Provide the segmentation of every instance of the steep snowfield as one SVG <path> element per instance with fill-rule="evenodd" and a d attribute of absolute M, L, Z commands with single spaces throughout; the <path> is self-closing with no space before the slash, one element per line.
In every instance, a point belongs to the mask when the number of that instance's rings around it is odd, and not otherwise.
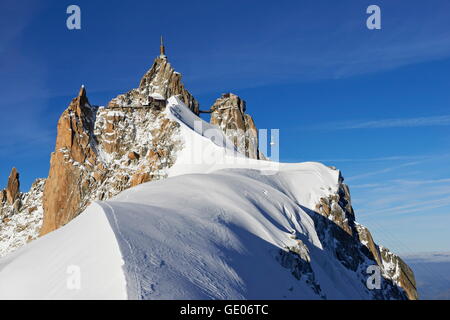
<path fill-rule="evenodd" d="M 250 160 L 235 154 L 234 148 L 224 148 L 212 142 L 204 130 L 194 132 L 195 121 L 200 120 L 175 98 L 170 98 L 166 116 L 180 122 L 184 147 L 170 171 L 168 179 L 147 183 L 125 191 L 109 201 L 93 203 L 86 211 L 67 225 L 0 260 L 0 298 L 123 299 L 318 299 L 358 299 L 371 298 L 370 294 L 356 274 L 343 266 L 330 252 L 322 248 L 311 214 L 320 198 L 337 192 L 340 172 L 316 163 L 286 164 L 274 164 L 267 161 Z M 312 270 L 311 277 L 294 278 L 291 270 L 280 262 L 280 253 L 288 247 L 301 247 L 304 270 Z M 69 266 L 79 266 L 81 285 L 79 289 L 66 286 L 74 274 L 67 274 Z M 193 159 L 199 152 L 203 152 L 201 159 Z M 203 129 L 207 129 L 211 126 L 203 121 Z"/>
<path fill-rule="evenodd" d="M 230 169 L 206 175 L 200 174 L 185 175 L 158 182 L 145 184 L 124 192 L 110 201 L 101 204 L 112 225 L 124 257 L 129 299 L 214 299 L 318 298 L 309 285 L 295 279 L 287 269 L 282 268 L 275 258 L 280 248 L 297 245 L 293 235 L 307 244 L 313 263 L 312 267 L 324 294 L 329 298 L 364 298 L 364 290 L 357 290 L 352 286 L 358 279 L 320 248 L 321 244 L 315 231 L 312 219 L 296 204 L 297 200 L 287 187 L 290 183 L 288 176 L 281 174 L 267 178 L 252 170 Z M 327 169 L 311 163 L 289 177 L 307 182 L 310 178 L 301 171 L 323 172 L 326 177 Z"/>
<path fill-rule="evenodd" d="M 62 228 L 53 232 L 42 238 L 32 242 L 13 253 L 0 259 L 0 299 L 126 299 L 125 278 L 122 270 L 123 262 L 116 238 L 107 219 L 98 204 L 92 204 L 84 213 Z M 78 291 L 76 287 L 78 270 L 79 274 L 80 286 Z"/>
<path fill-rule="evenodd" d="M 248 158 L 238 152 L 233 144 L 218 127 L 212 125 L 204 121 L 193 113 L 176 97 L 172 97 L 168 99 L 168 104 L 166 110 L 166 116 L 170 119 L 180 123 L 180 135 L 184 142 L 184 147 L 177 156 L 177 161 L 169 170 L 169 176 L 174 176 L 191 173 L 207 173 L 226 168 L 254 168 L 267 171 L 264 173 L 267 174 L 278 171 L 280 164 L 275 162 L 257 160 Z M 284 164 L 286 168 L 291 164 Z"/>
<path fill-rule="evenodd" d="M 275 260 L 280 248 L 295 245 L 294 235 L 308 246 L 316 279 L 327 298 L 365 298 L 364 290 L 352 286 L 358 279 L 321 248 L 311 217 L 296 203 L 302 199 L 296 197 L 314 181 L 318 185 L 332 182 L 333 172 L 319 164 L 299 164 L 298 169 L 265 177 L 253 169 L 229 169 L 210 174 L 190 174 L 142 185 L 124 192 L 110 201 L 93 204 L 81 215 L 66 226 L 31 244 L 0 261 L 0 298 L 119 298 L 144 299 L 195 299 L 320 298 L 305 282 L 297 280 Z M 79 266 L 81 273 L 81 290 L 68 290 L 66 283 L 70 277 L 66 269 L 72 265 Z M 125 289 L 121 265 L 121 255 L 124 261 L 124 273 L 127 285 Z M 304 198 L 316 197 L 316 189 Z M 298 188 L 292 188 L 296 180 Z"/>

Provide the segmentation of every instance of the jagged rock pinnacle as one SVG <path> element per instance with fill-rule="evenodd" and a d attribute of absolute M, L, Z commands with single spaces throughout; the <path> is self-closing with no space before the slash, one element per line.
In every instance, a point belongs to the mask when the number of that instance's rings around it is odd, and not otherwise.
<path fill-rule="evenodd" d="M 264 159 L 264 155 L 261 154 L 258 149 L 258 135 L 256 127 L 252 117 L 245 113 L 246 109 L 246 102 L 233 93 L 226 93 L 221 96 L 210 109 L 211 115 L 210 123 L 219 126 L 236 146 L 238 151 L 250 158 L 257 159 Z"/>
<path fill-rule="evenodd" d="M 196 100 L 185 88 L 181 80 L 181 74 L 175 71 L 165 56 L 158 56 L 154 61 L 153 65 L 142 77 L 138 88 L 132 90 L 113 99 L 107 106 L 111 108 L 124 107 L 146 107 L 164 104 L 166 100 L 172 96 L 179 96 L 181 100 L 185 103 L 188 108 L 198 115 L 199 113 L 199 104 Z M 162 44 L 160 52 L 164 52 Z"/>
<path fill-rule="evenodd" d="M 16 169 L 17 168 L 13 168 L 9 177 L 7 186 L 6 191 L 7 200 L 9 204 L 13 205 L 15 201 L 20 193 L 20 187 L 19 174 Z"/>
<path fill-rule="evenodd" d="M 79 92 L 78 97 L 84 97 L 85 99 L 86 95 L 86 90 L 84 85 L 81 85 Z"/>
<path fill-rule="evenodd" d="M 77 98 L 76 98 L 78 102 L 80 107 L 83 108 L 87 105 L 91 106 L 90 105 L 89 100 L 88 101 L 86 89 L 84 85 L 81 85 Z"/>
<path fill-rule="evenodd" d="M 163 36 L 161 34 L 160 45 L 160 58 L 166 59 L 165 48 L 163 40 Z"/>

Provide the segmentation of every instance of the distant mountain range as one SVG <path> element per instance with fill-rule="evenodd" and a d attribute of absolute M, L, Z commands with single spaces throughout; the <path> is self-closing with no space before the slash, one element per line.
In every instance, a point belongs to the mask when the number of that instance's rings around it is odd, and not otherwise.
<path fill-rule="evenodd" d="M 402 256 L 408 264 L 413 270 L 416 277 L 417 286 L 419 297 L 419 299 L 425 299 L 450 300 L 450 252 L 436 252 L 432 253 L 425 253 L 410 255 L 406 255 Z"/>

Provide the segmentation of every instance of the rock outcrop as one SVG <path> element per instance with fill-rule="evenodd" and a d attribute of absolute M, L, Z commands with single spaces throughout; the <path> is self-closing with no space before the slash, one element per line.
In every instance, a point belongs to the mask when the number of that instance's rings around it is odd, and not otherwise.
<path fill-rule="evenodd" d="M 258 132 L 252 117 L 246 113 L 246 102 L 236 95 L 231 93 L 221 95 L 210 109 L 211 115 L 210 123 L 216 125 L 222 129 L 227 136 L 235 145 L 238 151 L 248 157 L 254 159 L 264 159 L 264 157 L 259 151 Z"/>
<path fill-rule="evenodd" d="M 42 224 L 43 209 L 42 204 L 42 196 L 45 183 L 45 179 L 39 179 L 34 182 L 30 190 L 25 193 L 20 193 L 20 187 L 19 174 L 14 167 L 9 177 L 6 189 L 0 191 L 0 257 L 19 248 L 28 242 L 37 238 Z"/>
<path fill-rule="evenodd" d="M 390 278 L 397 284 L 406 291 L 408 298 L 412 300 L 416 300 L 419 299 L 417 290 L 417 286 L 414 274 L 411 268 L 397 255 L 393 253 L 388 249 L 381 246 L 378 246 L 384 268 L 383 269 Z"/>
<path fill-rule="evenodd" d="M 292 247 L 288 247 L 283 250 L 279 250 L 276 260 L 285 268 L 290 270 L 292 275 L 298 280 L 304 279 L 307 284 L 312 288 L 315 293 L 323 299 L 326 299 L 326 295 L 322 293 L 320 285 L 317 282 L 313 271 L 311 265 L 311 260 L 308 247 L 304 244 L 302 240 L 296 239 L 297 245 Z"/>
<path fill-rule="evenodd" d="M 359 275 L 362 282 L 367 278 L 367 268 L 374 265 L 379 267 L 383 280 L 381 284 L 383 290 L 374 290 L 373 295 L 375 299 L 388 299 L 389 297 L 397 299 L 401 299 L 405 297 L 412 300 L 418 299 L 414 274 L 402 259 L 385 248 L 376 245 L 369 230 L 365 227 L 355 222 L 355 215 L 352 207 L 349 187 L 343 182 L 344 180 L 341 175 L 338 192 L 324 198 L 320 199 L 316 206 L 316 212 L 320 214 L 315 216 L 315 221 L 318 229 L 322 244 L 335 255 L 342 264 Z M 399 288 L 403 289 L 406 294 L 403 294 Z"/>
<path fill-rule="evenodd" d="M 6 191 L 6 198 L 9 204 L 12 206 L 18 197 L 20 192 L 20 187 L 19 174 L 16 169 L 17 168 L 13 168 L 9 177 L 7 186 Z"/>
<path fill-rule="evenodd" d="M 58 122 L 58 133 L 55 150 L 51 158 L 51 166 L 44 193 L 44 220 L 40 235 L 43 235 L 64 225 L 70 221 L 85 209 L 89 203 L 95 200 L 106 200 L 126 189 L 148 181 L 166 178 L 168 169 L 173 165 L 177 151 L 181 149 L 182 140 L 178 135 L 179 124 L 166 118 L 162 111 L 166 108 L 166 97 L 176 94 L 186 103 L 193 112 L 198 112 L 198 102 L 183 87 L 180 74 L 176 73 L 165 58 L 157 57 L 152 67 L 143 77 L 138 88 L 116 97 L 105 107 L 93 107 L 88 101 L 85 88 L 81 88 L 79 95 L 73 100 Z"/>
<path fill-rule="evenodd" d="M 58 122 L 57 136 L 55 150 L 51 157 L 49 175 L 45 187 L 43 200 L 44 212 L 44 223 L 40 234 L 45 234 L 67 223 L 76 215 L 79 208 L 86 205 L 86 196 L 90 194 L 89 181 L 86 172 L 92 171 L 97 162 L 97 153 L 95 149 L 95 138 L 93 134 L 95 118 L 95 110 L 91 106 L 86 95 L 86 89 L 82 87 L 77 97 L 73 99 L 69 106 L 63 113 Z"/>
<path fill-rule="evenodd" d="M 199 114 L 199 104 L 195 99 L 184 87 L 181 81 L 181 74 L 174 70 L 166 57 L 161 57 L 156 58 L 150 70 L 145 74 L 141 80 L 138 88 L 132 90 L 125 94 L 120 95 L 109 103 L 110 107 L 120 106 L 125 107 L 132 107 L 155 106 L 159 102 L 161 106 L 165 106 L 165 101 L 172 96 L 179 96 L 182 101 L 196 114 Z"/>
<path fill-rule="evenodd" d="M 367 228 L 359 224 L 356 224 L 356 228 L 358 233 L 359 239 L 366 249 L 365 252 L 370 252 L 367 254 L 373 256 L 378 265 L 383 272 L 384 276 L 390 279 L 400 287 L 404 289 L 409 299 L 414 300 L 419 299 L 417 291 L 417 286 L 414 274 L 410 267 L 397 255 L 393 253 L 387 248 L 375 244 L 370 232 Z"/>

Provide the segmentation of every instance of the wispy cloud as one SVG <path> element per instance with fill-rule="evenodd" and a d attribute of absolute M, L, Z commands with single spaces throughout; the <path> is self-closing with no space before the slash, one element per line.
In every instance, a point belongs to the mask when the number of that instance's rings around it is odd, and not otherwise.
<path fill-rule="evenodd" d="M 367 172 L 362 174 L 356 175 L 346 178 L 347 181 L 353 181 L 358 179 L 365 178 L 376 175 L 378 175 L 386 173 L 402 168 L 417 165 L 423 162 L 421 161 L 413 161 L 394 166 L 385 168 L 378 170 Z"/>
<path fill-rule="evenodd" d="M 386 233 L 387 228 L 400 238 L 408 239 L 407 246 L 402 247 L 437 249 L 448 248 L 447 244 L 443 245 L 435 240 L 440 239 L 448 244 L 448 235 L 446 227 L 450 218 L 450 177 L 448 173 L 448 154 L 427 154 L 414 156 L 418 161 L 387 162 L 381 169 L 384 162 L 365 162 L 363 171 L 347 179 L 352 193 L 352 203 L 359 221 L 368 226 L 380 242 L 396 248 L 398 241 L 393 241 Z M 383 227 L 378 229 L 373 226 L 381 223 Z M 390 159 L 398 157 L 380 157 L 379 159 Z M 411 232 L 415 234 L 417 238 L 410 236 Z M 426 240 L 419 238 L 426 236 Z"/>
<path fill-rule="evenodd" d="M 425 200 L 417 201 L 412 201 L 407 204 L 395 206 L 385 209 L 379 210 L 375 210 L 370 212 L 366 212 L 364 215 L 371 215 L 378 214 L 376 215 L 385 214 L 393 215 L 408 214 L 418 212 L 423 212 L 430 211 L 434 209 L 439 208 L 446 207 L 450 205 L 450 196 L 443 197 L 424 201 Z"/>
<path fill-rule="evenodd" d="M 375 183 L 370 183 L 366 184 L 352 185 L 351 189 L 353 190 L 356 189 L 363 189 L 372 188 L 370 189 L 377 188 L 383 186 L 383 184 Z"/>
<path fill-rule="evenodd" d="M 404 185 L 418 186 L 422 185 L 431 184 L 435 185 L 438 184 L 443 184 L 450 183 L 450 178 L 444 178 L 440 179 L 436 179 L 416 180 L 409 180 L 401 179 L 393 180 L 393 182 Z"/>
<path fill-rule="evenodd" d="M 447 14 L 449 7 L 448 1 L 435 1 L 433 12 L 412 6 L 407 7 L 394 1 L 383 2 L 383 9 L 390 14 L 383 17 L 383 22 L 387 27 L 378 33 L 367 31 L 361 15 L 366 11 L 361 1 L 354 0 L 351 7 L 361 9 L 361 14 L 354 10 L 349 10 L 349 4 L 343 5 L 336 2 L 327 10 L 322 10 L 322 4 L 300 2 L 292 3 L 289 11 L 279 6 L 259 5 L 251 8 L 251 12 L 240 10 L 234 18 L 233 28 L 222 29 L 214 31 L 214 38 L 209 38 L 208 32 L 197 36 L 191 49 L 184 50 L 179 59 L 182 65 L 188 65 L 196 70 L 196 75 L 189 78 L 191 88 L 200 93 L 223 89 L 229 85 L 231 89 L 255 87 L 284 82 L 347 78 L 356 75 L 387 71 L 407 65 L 447 58 L 450 54 L 450 30 Z M 240 26 L 241 20 L 239 15 L 251 13 L 256 20 L 262 14 L 267 17 L 268 12 L 275 24 L 259 24 L 255 26 L 258 31 L 251 34 L 247 33 L 247 27 Z M 202 50 L 208 58 L 197 59 L 198 49 L 204 43 L 208 44 Z M 234 46 L 229 46 L 227 42 L 214 40 L 224 38 L 233 39 Z M 321 36 L 326 29 L 327 37 Z M 329 41 L 330 37 L 340 41 Z M 298 28 L 300 20 L 303 28 Z M 235 77 L 238 69 L 239 76 Z"/>
<path fill-rule="evenodd" d="M 439 116 L 404 118 L 393 118 L 374 120 L 361 120 L 347 121 L 323 123 L 321 124 L 308 127 L 298 128 L 296 129 L 307 130 L 335 131 L 342 130 L 365 129 L 377 129 L 400 128 L 434 127 L 439 126 L 450 126 L 450 115 L 439 115 Z"/>
<path fill-rule="evenodd" d="M 377 162 L 400 161 L 406 161 L 423 160 L 432 159 L 437 157 L 441 158 L 450 156 L 450 154 L 441 154 L 439 155 L 416 155 L 394 156 L 377 157 L 365 158 L 349 158 L 327 159 L 319 159 L 314 161 L 323 162 Z"/>
<path fill-rule="evenodd" d="M 398 206 L 400 204 L 418 203 L 419 204 L 425 201 L 441 199 L 443 197 L 447 197 L 450 193 L 450 186 L 425 186 L 421 188 L 403 187 L 394 183 L 387 183 L 385 186 L 369 190 L 374 195 L 378 196 L 374 198 L 370 197 L 370 200 L 366 202 L 366 209 L 370 212 L 378 212 L 382 214 L 390 211 L 386 211 Z"/>
<path fill-rule="evenodd" d="M 442 116 L 425 117 L 411 118 L 383 119 L 384 120 L 369 121 L 351 124 L 344 125 L 339 128 L 341 129 L 362 129 L 385 128 L 413 127 L 439 126 L 446 126 L 450 125 L 450 115 L 444 115 Z"/>

